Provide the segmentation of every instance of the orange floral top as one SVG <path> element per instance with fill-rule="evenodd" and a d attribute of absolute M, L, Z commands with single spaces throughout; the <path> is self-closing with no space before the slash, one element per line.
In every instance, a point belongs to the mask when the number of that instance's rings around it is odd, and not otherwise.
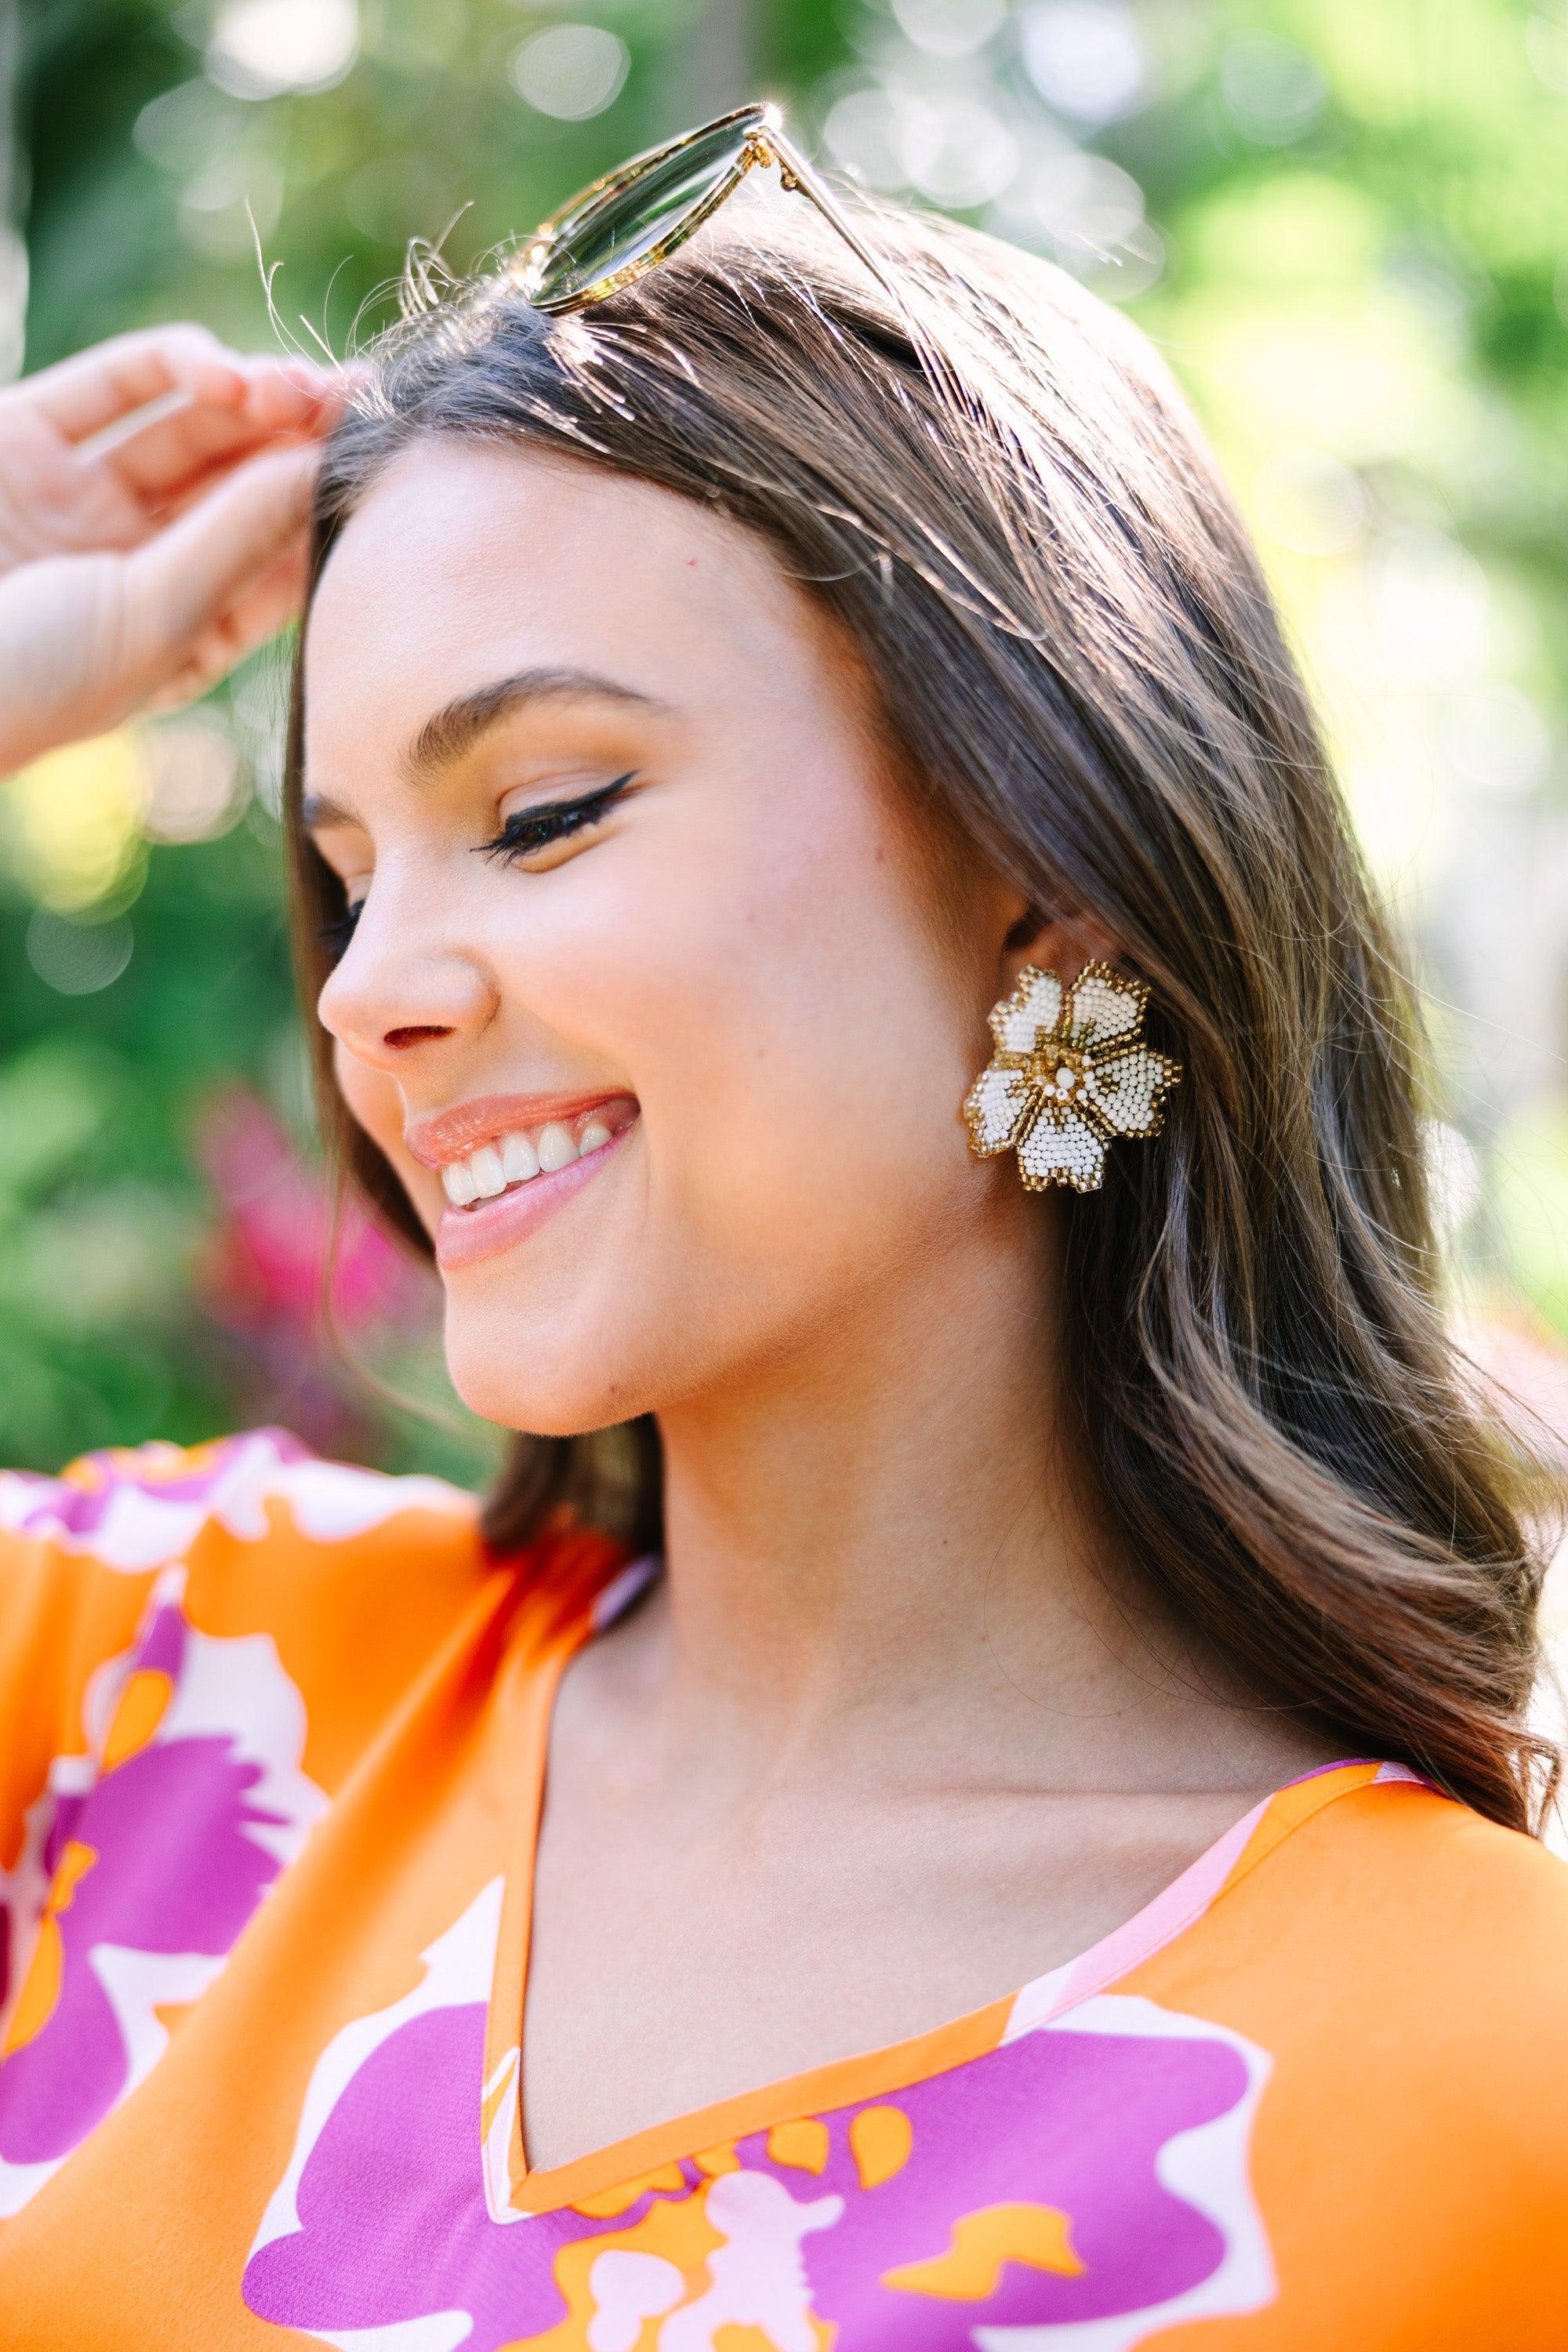
<path fill-rule="evenodd" d="M 935 2032 L 764 2087 L 549 2172 L 529 2169 L 519 2126 L 519 2049 L 534 1839 L 552 1695 L 563 1664 L 656 1570 L 582 1533 L 499 1560 L 480 1545 L 471 1500 L 433 1479 L 391 1479 L 321 1461 L 265 1431 L 186 1453 L 157 1446 L 0 1481 L 0 2340 L 16 2352 L 271 2352 L 284 2345 L 432 2352 L 1120 2352 L 1156 2343 L 1188 2352 L 1562 2352 L 1568 2332 L 1568 1871 L 1537 1844 L 1485 1822 L 1397 1768 L 1356 1760 L 1306 1777 L 1256 1808 L 1145 1910 L 1080 1958 Z"/>

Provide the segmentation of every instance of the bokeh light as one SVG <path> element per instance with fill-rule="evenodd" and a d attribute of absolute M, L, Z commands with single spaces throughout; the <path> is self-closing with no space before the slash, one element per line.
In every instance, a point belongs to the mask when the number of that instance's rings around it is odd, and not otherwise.
<path fill-rule="evenodd" d="M 359 41 L 359 15 L 356 0 L 222 0 L 205 51 L 206 71 L 218 87 L 243 100 L 267 99 L 286 91 L 313 91 L 328 89 L 342 79 L 354 61 Z"/>
<path fill-rule="evenodd" d="M 56 912 L 69 913 L 92 906 L 123 890 L 135 877 L 143 855 L 142 814 L 147 781 L 137 738 L 129 729 L 62 749 L 35 762 L 9 782 L 0 810 L 16 873 L 37 901 Z"/>
<path fill-rule="evenodd" d="M 568 24 L 548 27 L 528 37 L 513 53 L 509 70 L 519 93 L 542 113 L 568 121 L 584 120 L 605 110 L 616 97 L 629 70 L 630 56 L 626 42 L 606 28 L 586 24 Z"/>
<path fill-rule="evenodd" d="M 130 963 L 135 940 L 130 919 L 122 915 L 97 922 L 81 922 L 42 905 L 34 911 L 25 937 L 28 963 L 47 986 L 67 997 L 92 994 L 118 981 Z"/>
<path fill-rule="evenodd" d="M 1032 0 L 1023 10 L 1020 26 L 1021 52 L 1026 69 L 1043 97 L 1062 113 L 1090 125 L 1105 124 L 1134 110 L 1144 86 L 1145 58 L 1133 9 L 1118 0 Z"/>

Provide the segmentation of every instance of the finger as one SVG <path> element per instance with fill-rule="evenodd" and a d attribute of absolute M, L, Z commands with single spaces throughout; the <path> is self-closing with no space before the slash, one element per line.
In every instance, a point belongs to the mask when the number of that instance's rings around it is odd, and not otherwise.
<path fill-rule="evenodd" d="M 144 636 L 135 665 L 150 683 L 191 656 L 193 646 L 244 592 L 282 559 L 305 526 L 318 457 L 314 447 L 271 451 L 252 459 L 126 560 L 126 608 L 131 625 Z"/>
<path fill-rule="evenodd" d="M 330 429 L 364 373 L 363 369 L 331 367 L 304 359 L 254 358 L 247 362 L 247 389 L 244 414 L 264 434 L 319 434 Z"/>
<path fill-rule="evenodd" d="M 288 548 L 283 558 L 237 597 L 224 620 L 234 640 L 248 651 L 298 616 L 303 603 L 308 570 L 308 545 L 303 531 Z"/>
<path fill-rule="evenodd" d="M 144 707 L 158 710 L 175 708 L 205 693 L 251 652 L 263 644 L 297 615 L 302 601 L 307 570 L 303 542 L 237 600 L 198 640 L 188 659 Z"/>
<path fill-rule="evenodd" d="M 193 510 L 263 456 L 294 456 L 309 469 L 320 463 L 320 445 L 293 437 L 280 437 L 243 446 L 174 486 L 165 496 L 147 501 L 147 529 L 142 537 L 161 531 Z"/>
<path fill-rule="evenodd" d="M 195 649 L 195 660 L 210 670 L 216 663 L 220 675 L 296 617 L 303 601 L 307 567 L 307 551 L 302 533 L 277 563 L 238 593 Z"/>
<path fill-rule="evenodd" d="M 173 411 L 160 404 L 123 425 L 110 442 L 92 453 L 138 499 L 153 508 L 164 507 L 214 483 L 223 473 L 278 438 L 318 436 L 330 429 L 342 405 L 343 393 L 326 371 L 268 362 L 246 362 L 246 385 L 240 404 L 217 406 L 185 398 Z"/>
<path fill-rule="evenodd" d="M 204 327 L 184 323 L 125 335 L 96 346 L 32 377 L 14 388 L 8 398 L 25 401 L 68 439 L 80 440 L 112 425 L 150 402 L 176 393 L 214 407 L 240 407 L 247 397 L 248 381 L 243 362 Z"/>
<path fill-rule="evenodd" d="M 157 508 L 220 468 L 256 453 L 268 439 L 239 408 L 222 410 L 188 404 L 171 413 L 155 409 L 112 443 L 82 461 L 106 468 L 143 505 Z"/>

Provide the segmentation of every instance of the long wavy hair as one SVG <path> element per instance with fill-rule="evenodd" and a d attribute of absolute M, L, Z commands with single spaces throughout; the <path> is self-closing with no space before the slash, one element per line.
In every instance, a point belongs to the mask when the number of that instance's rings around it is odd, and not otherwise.
<path fill-rule="evenodd" d="M 756 532 L 858 648 L 907 789 L 1045 913 L 1093 920 L 1152 992 L 1150 1036 L 1186 1066 L 1158 1146 L 1111 1156 L 1102 1192 L 1058 1196 L 1068 1223 L 1063 1342 L 1087 1470 L 1132 1561 L 1266 1699 L 1333 1727 L 1351 1750 L 1405 1761 L 1499 1822 L 1534 1828 L 1555 1784 L 1556 1750 L 1526 1725 L 1543 1561 L 1521 1524 L 1517 1472 L 1445 1327 L 1423 1161 L 1424 1063 L 1414 997 L 1373 898 L 1258 560 L 1186 408 L 1142 334 L 1044 261 L 953 224 L 846 195 L 904 293 L 901 310 L 802 202 L 733 203 L 677 257 L 600 307 L 552 320 L 522 299 L 506 267 L 426 296 L 375 348 L 369 383 L 327 449 L 313 521 L 312 586 L 344 521 L 395 455 L 433 436 L 540 448 L 662 486 Z M 566 1440 L 522 1437 L 485 1511 L 490 1539 L 515 1547 L 563 1507 L 654 1540 L 660 1511 L 658 1437 L 637 1426 Z M 342 891 L 300 827 L 303 674 L 295 675 L 287 800 L 303 998 L 311 1008 L 328 970 L 319 929 L 342 910 Z M 430 1246 L 390 1166 L 347 1117 L 315 1022 L 322 1116 L 353 1181 L 415 1250 Z"/>

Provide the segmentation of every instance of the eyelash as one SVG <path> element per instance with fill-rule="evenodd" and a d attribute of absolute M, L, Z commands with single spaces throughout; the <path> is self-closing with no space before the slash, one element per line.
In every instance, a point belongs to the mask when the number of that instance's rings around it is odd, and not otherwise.
<path fill-rule="evenodd" d="M 637 772 L 631 771 L 581 798 L 513 813 L 492 840 L 475 845 L 474 854 L 509 864 L 598 822 L 613 802 L 620 796 Z M 352 940 L 363 907 L 363 900 L 318 928 L 318 937 L 332 960 L 339 960 Z"/>
<path fill-rule="evenodd" d="M 500 832 L 491 841 L 477 845 L 475 854 L 509 863 L 533 851 L 545 847 L 595 822 L 626 788 L 636 772 L 627 772 L 609 783 L 575 800 L 552 803 L 515 813 L 505 821 Z"/>
<path fill-rule="evenodd" d="M 339 961 L 346 950 L 353 937 L 361 911 L 360 904 L 346 909 L 343 915 L 319 926 L 317 936 L 332 961 Z"/>

